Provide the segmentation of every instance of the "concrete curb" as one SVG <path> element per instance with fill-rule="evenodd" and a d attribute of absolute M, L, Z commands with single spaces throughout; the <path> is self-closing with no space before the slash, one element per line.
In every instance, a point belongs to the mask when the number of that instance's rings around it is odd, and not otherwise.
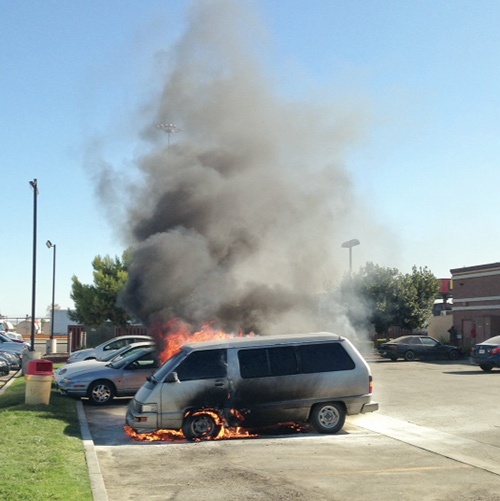
<path fill-rule="evenodd" d="M 102 474 L 100 468 L 95 450 L 94 444 L 88 425 L 86 417 L 81 400 L 77 400 L 76 404 L 78 416 L 85 453 L 93 497 L 93 501 L 108 501 L 108 498 Z"/>
<path fill-rule="evenodd" d="M 9 380 L 5 385 L 0 388 L 0 395 L 2 395 L 7 388 L 11 385 L 14 380 L 15 379 L 21 375 L 21 369 L 19 369 Z"/>

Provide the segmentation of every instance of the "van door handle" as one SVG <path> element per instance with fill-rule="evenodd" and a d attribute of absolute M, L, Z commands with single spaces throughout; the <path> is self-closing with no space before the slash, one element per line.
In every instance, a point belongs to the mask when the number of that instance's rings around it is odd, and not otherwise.
<path fill-rule="evenodd" d="M 218 387 L 220 387 L 224 386 L 224 381 L 218 380 L 216 380 L 214 385 Z"/>

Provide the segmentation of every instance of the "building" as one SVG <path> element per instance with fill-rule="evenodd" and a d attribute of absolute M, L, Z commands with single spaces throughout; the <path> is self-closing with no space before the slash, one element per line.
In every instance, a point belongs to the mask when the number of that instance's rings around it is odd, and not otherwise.
<path fill-rule="evenodd" d="M 466 347 L 481 342 L 495 335 L 500 335 L 500 263 L 488 264 L 454 269 L 450 270 L 453 282 L 453 324 L 458 334 L 458 345 Z"/>

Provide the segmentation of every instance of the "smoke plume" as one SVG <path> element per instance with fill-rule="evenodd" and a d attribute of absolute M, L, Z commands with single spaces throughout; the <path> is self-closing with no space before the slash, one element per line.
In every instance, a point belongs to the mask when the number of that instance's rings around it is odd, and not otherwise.
<path fill-rule="evenodd" d="M 320 303 L 326 285 L 336 281 L 345 269 L 347 256 L 340 245 L 358 224 L 358 215 L 352 212 L 356 202 L 343 159 L 363 128 L 362 116 L 334 103 L 290 103 L 274 91 L 270 77 L 264 72 L 252 47 L 257 25 L 244 26 L 248 17 L 237 1 L 218 1 L 193 4 L 185 33 L 167 55 L 165 66 L 157 72 L 166 74 L 162 92 L 144 108 L 148 121 L 141 138 L 147 141 L 149 151 L 137 160 L 140 181 L 136 183 L 133 195 L 128 197 L 125 231 L 133 249 L 128 284 L 121 298 L 122 306 L 149 326 L 156 318 L 179 318 L 193 325 L 209 321 L 226 330 L 263 333 L 311 331 L 327 328 Z M 184 130 L 168 137 L 155 126 L 163 122 L 173 123 Z"/>

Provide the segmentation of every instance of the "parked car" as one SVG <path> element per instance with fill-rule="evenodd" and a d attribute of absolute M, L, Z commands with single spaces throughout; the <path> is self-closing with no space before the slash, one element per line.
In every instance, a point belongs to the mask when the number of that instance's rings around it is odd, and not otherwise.
<path fill-rule="evenodd" d="M 145 335 L 127 335 L 110 339 L 94 348 L 78 350 L 71 354 L 67 361 L 68 364 L 84 360 L 99 359 L 111 352 L 133 343 L 144 341 L 151 341 L 153 337 Z"/>
<path fill-rule="evenodd" d="M 0 349 L 6 349 L 10 351 L 13 351 L 21 356 L 25 350 L 29 349 L 30 345 L 23 341 L 19 341 L 13 340 L 8 337 L 4 334 L 0 333 Z"/>
<path fill-rule="evenodd" d="M 98 367 L 93 366 L 87 370 L 83 368 L 79 371 L 68 375 L 60 380 L 58 386 L 62 394 L 74 397 L 88 397 L 91 403 L 98 405 L 104 405 L 108 403 L 116 396 L 133 396 L 146 380 L 160 365 L 155 348 L 147 348 L 128 356 L 116 362 L 111 362 Z"/>
<path fill-rule="evenodd" d="M 384 358 L 388 358 L 395 361 L 400 357 L 407 361 L 412 361 L 418 358 L 443 358 L 451 360 L 457 360 L 460 355 L 458 347 L 443 344 L 430 336 L 422 335 L 410 335 L 403 336 L 382 344 L 377 352 Z"/>
<path fill-rule="evenodd" d="M 253 428 L 285 422 L 310 422 L 319 433 L 336 433 L 342 429 L 347 415 L 377 411 L 378 403 L 372 401 L 372 378 L 369 367 L 360 353 L 346 338 L 328 333 L 289 336 L 259 336 L 186 344 L 145 382 L 129 405 L 125 423 L 139 433 L 153 432 L 159 429 L 182 430 L 187 440 L 216 438 L 224 420 L 231 426 Z"/>
<path fill-rule="evenodd" d="M 10 370 L 10 368 L 9 361 L 5 358 L 0 355 L 0 375 L 4 376 L 9 374 Z"/>
<path fill-rule="evenodd" d="M 484 372 L 489 372 L 494 368 L 500 368 L 500 336 L 494 336 L 472 347 L 471 351 L 470 360 L 471 364 L 479 366 Z"/>
<path fill-rule="evenodd" d="M 8 361 L 10 370 L 18 370 L 20 369 L 22 364 L 21 361 L 21 357 L 17 354 L 14 352 L 9 351 L 0 349 L 0 356 L 7 360 Z"/>
<path fill-rule="evenodd" d="M 116 362 L 127 356 L 149 347 L 154 346 L 154 341 L 145 341 L 143 342 L 130 344 L 118 350 L 114 350 L 103 357 L 99 359 L 92 359 L 84 360 L 70 364 L 66 364 L 60 367 L 55 371 L 54 378 L 54 383 L 57 388 L 59 382 L 63 377 L 67 377 L 71 374 L 84 370 L 88 370 L 103 366 L 110 362 Z"/>

